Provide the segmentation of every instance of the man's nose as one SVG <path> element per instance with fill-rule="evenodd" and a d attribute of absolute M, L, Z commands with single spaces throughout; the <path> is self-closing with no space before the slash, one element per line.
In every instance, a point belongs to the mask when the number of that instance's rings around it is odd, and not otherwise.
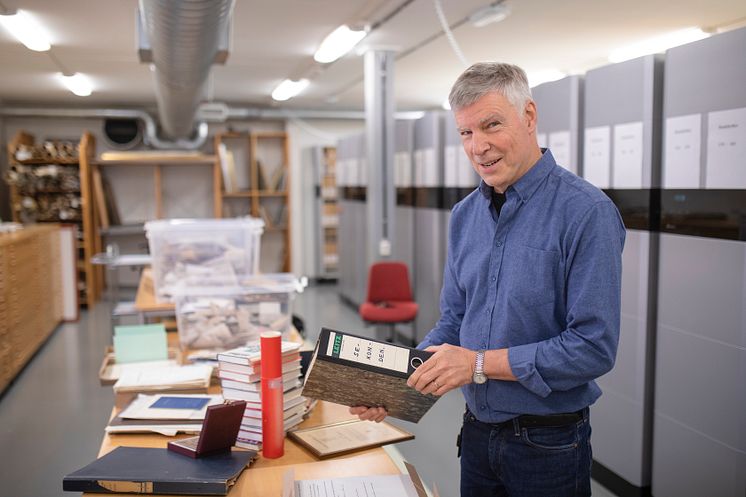
<path fill-rule="evenodd" d="M 490 145 L 485 136 L 481 133 L 474 133 L 472 136 L 472 154 L 476 156 L 480 156 L 486 153 L 489 149 Z"/>

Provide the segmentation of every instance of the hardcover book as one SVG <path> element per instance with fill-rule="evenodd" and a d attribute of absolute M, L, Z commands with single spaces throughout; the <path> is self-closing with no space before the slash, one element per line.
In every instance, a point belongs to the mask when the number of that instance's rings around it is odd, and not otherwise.
<path fill-rule="evenodd" d="M 256 456 L 256 451 L 233 451 L 197 459 L 186 457 L 163 448 L 118 447 L 82 469 L 63 477 L 63 491 L 113 493 L 168 494 L 193 495 L 226 495 L 238 478 L 243 470 Z"/>
<path fill-rule="evenodd" d="M 431 395 L 425 395 L 408 386 L 406 382 L 415 369 L 430 357 L 432 353 L 400 345 L 396 345 L 329 329 L 322 328 L 302 391 L 303 396 L 318 399 L 349 406 L 385 406 L 389 416 L 417 423 L 439 397 Z"/>

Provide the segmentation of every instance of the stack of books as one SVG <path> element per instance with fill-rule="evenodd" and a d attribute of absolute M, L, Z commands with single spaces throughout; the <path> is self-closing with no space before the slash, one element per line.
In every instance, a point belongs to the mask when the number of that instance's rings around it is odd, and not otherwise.
<path fill-rule="evenodd" d="M 253 450 L 260 450 L 262 437 L 261 384 L 261 349 L 258 341 L 218 354 L 218 374 L 221 384 L 223 397 L 227 400 L 245 400 L 247 405 L 237 439 L 236 446 Z M 301 423 L 306 412 L 306 399 L 300 395 L 302 390 L 300 355 L 300 344 L 292 342 L 282 341 L 283 379 L 284 394 L 283 398 L 284 418 L 284 427 L 286 431 Z"/>

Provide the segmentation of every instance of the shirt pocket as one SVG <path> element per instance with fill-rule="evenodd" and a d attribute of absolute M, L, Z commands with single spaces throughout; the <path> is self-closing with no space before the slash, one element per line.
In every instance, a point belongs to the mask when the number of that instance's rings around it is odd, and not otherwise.
<path fill-rule="evenodd" d="M 533 307 L 555 302 L 557 296 L 556 287 L 559 270 L 560 257 L 558 252 L 539 249 L 524 245 L 516 245 L 510 257 L 509 265 L 510 269 L 506 290 L 510 301 L 521 307 Z"/>

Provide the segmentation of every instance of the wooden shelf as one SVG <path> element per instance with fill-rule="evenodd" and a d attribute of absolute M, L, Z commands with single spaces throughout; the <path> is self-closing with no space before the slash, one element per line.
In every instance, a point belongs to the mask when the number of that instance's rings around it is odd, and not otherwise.
<path fill-rule="evenodd" d="M 70 165 L 77 166 L 79 163 L 79 159 L 76 158 L 72 159 L 37 159 L 19 160 L 12 156 L 11 155 L 11 160 L 15 163 L 21 165 Z"/>
<path fill-rule="evenodd" d="M 235 150 L 247 151 L 246 162 L 239 164 L 233 164 L 233 153 L 227 154 L 220 172 L 221 183 L 225 185 L 224 174 L 229 178 L 228 185 L 236 185 L 235 169 L 243 168 L 243 172 L 247 172 L 249 189 L 244 191 L 221 192 L 221 201 L 227 199 L 246 199 L 248 205 L 242 208 L 244 214 L 248 211 L 251 216 L 265 220 L 265 233 L 281 233 L 283 241 L 282 260 L 278 267 L 261 268 L 265 272 L 290 271 L 290 240 L 289 149 L 287 133 L 283 131 L 267 131 L 242 133 L 230 132 L 216 134 L 214 150 L 219 151 L 222 144 L 229 152 L 232 144 Z M 265 254 L 277 253 L 277 246 L 273 245 L 271 250 L 261 250 Z M 277 151 L 279 146 L 280 159 L 273 153 L 262 155 L 269 150 Z M 230 207 L 240 206 L 239 202 L 235 201 L 226 205 L 226 210 Z M 274 226 L 271 220 L 282 221 L 281 227 Z M 265 187 L 282 186 L 283 190 L 272 190 Z M 265 164 L 264 160 L 267 157 L 272 157 Z M 277 235 L 271 243 L 277 243 Z M 265 143 L 261 140 L 272 140 Z"/>

